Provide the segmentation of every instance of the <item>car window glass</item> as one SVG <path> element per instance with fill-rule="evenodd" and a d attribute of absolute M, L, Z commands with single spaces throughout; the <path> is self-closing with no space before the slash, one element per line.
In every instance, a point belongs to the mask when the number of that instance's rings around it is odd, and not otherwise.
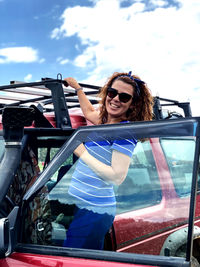
<path fill-rule="evenodd" d="M 130 136 L 126 136 L 123 132 L 118 134 L 119 142 L 111 139 L 107 141 L 104 136 L 104 132 L 95 132 L 95 141 L 91 142 L 89 134 L 84 143 L 88 150 L 95 159 L 101 160 L 109 166 L 108 159 L 106 153 L 113 153 L 115 150 L 123 154 L 124 150 L 128 150 L 127 154 L 130 162 L 127 174 L 125 180 L 119 185 L 115 185 L 111 182 L 101 180 L 105 187 L 111 193 L 109 197 L 116 202 L 116 207 L 111 205 L 106 206 L 105 197 L 105 190 L 99 189 L 97 183 L 89 184 L 92 179 L 102 180 L 90 173 L 85 173 L 87 169 L 86 163 L 75 157 L 73 153 L 68 153 L 67 142 L 62 148 L 67 157 L 62 154 L 64 160 L 60 160 L 60 153 L 57 153 L 57 148 L 51 150 L 50 159 L 54 156 L 55 162 L 54 170 L 49 177 L 48 181 L 32 200 L 28 202 L 24 215 L 22 237 L 21 242 L 26 243 L 42 245 L 58 246 L 63 247 L 66 241 L 71 234 L 70 228 L 74 221 L 75 216 L 83 216 L 80 213 L 87 211 L 87 219 L 81 227 L 86 227 L 86 225 L 93 225 L 92 236 L 97 240 L 101 227 L 93 221 L 93 213 L 102 214 L 106 214 L 107 218 L 102 220 L 101 224 L 103 227 L 112 214 L 113 218 L 104 238 L 102 249 L 148 254 L 159 254 L 166 255 L 166 246 L 165 241 L 169 235 L 169 231 L 174 230 L 187 223 L 189 214 L 189 208 L 190 198 L 186 193 L 191 185 L 191 179 L 187 179 L 186 175 L 187 187 L 181 195 L 177 194 L 178 182 L 175 187 L 173 172 L 168 165 L 173 155 L 165 151 L 169 146 L 172 150 L 177 144 L 177 138 L 154 138 L 138 140 L 136 147 L 130 155 L 131 144 L 124 143 L 123 139 L 131 140 Z M 186 150 L 176 154 L 176 162 L 185 163 L 191 168 L 191 161 L 194 156 L 194 141 L 181 139 L 179 146 Z M 38 155 L 39 165 L 43 166 L 47 152 L 47 148 L 40 148 Z M 79 210 L 79 214 L 77 215 L 77 209 L 82 201 L 83 194 L 88 195 L 84 202 L 84 207 Z M 77 229 L 79 235 L 86 232 L 80 229 L 79 225 L 72 225 Z M 90 206 L 94 196 L 98 198 L 98 202 L 92 207 Z M 80 240 L 70 246 L 82 247 Z M 86 183 L 91 187 L 90 191 L 84 192 Z M 99 149 L 103 149 L 104 155 L 99 154 Z M 182 153 L 190 153 L 188 159 Z M 185 255 L 185 249 L 183 245 L 183 250 L 181 255 Z M 109 146 L 106 141 L 112 142 Z M 111 145 L 111 151 L 107 148 Z M 93 146 L 97 149 L 93 151 Z M 116 164 L 120 164 L 119 160 Z M 85 179 L 81 178 L 85 175 Z M 80 195 L 76 194 L 80 191 Z M 185 198 L 181 198 L 184 194 Z M 189 172 L 185 170 L 186 174 Z"/>
<path fill-rule="evenodd" d="M 161 201 L 162 197 L 162 193 L 159 179 L 155 163 L 153 156 L 151 147 L 150 140 L 146 140 L 145 142 L 138 142 L 132 157 L 127 176 L 124 182 L 120 186 L 116 187 L 117 213 L 121 213 L 133 210 L 136 210 L 155 205 Z"/>
<path fill-rule="evenodd" d="M 195 144 L 195 140 L 190 138 L 185 139 L 179 137 L 175 139 L 167 138 L 169 139 L 161 139 L 161 144 L 165 154 L 166 158 L 170 171 L 177 194 L 181 197 L 183 197 L 189 195 L 191 191 L 191 185 L 193 166 L 194 156 Z M 198 185 L 200 180 L 200 176 L 198 176 Z"/>
<path fill-rule="evenodd" d="M 24 225 L 23 240 L 25 243 L 29 243 L 51 245 L 57 245 L 61 246 L 66 234 L 66 230 L 69 228 L 70 219 L 73 215 L 74 205 L 71 205 L 70 196 L 68 193 L 69 186 L 71 178 L 72 172 L 75 167 L 71 164 L 72 162 L 73 155 L 70 155 L 66 160 L 56 171 L 42 189 L 33 200 L 29 204 L 25 218 Z M 46 149 L 40 148 L 40 153 L 45 153 Z M 58 149 L 53 149 L 53 154 Z M 42 159 L 41 154 L 38 158 Z M 43 164 L 41 166 L 43 169 Z"/>

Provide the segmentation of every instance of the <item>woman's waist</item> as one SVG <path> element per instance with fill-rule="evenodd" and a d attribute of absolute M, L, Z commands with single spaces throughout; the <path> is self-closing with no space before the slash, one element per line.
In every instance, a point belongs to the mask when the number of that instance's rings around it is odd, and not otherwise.
<path fill-rule="evenodd" d="M 69 189 L 69 194 L 71 197 L 71 204 L 74 204 L 81 209 L 91 210 L 92 211 L 96 213 L 103 214 L 107 213 L 108 214 L 115 216 L 116 212 L 116 203 L 115 196 L 113 199 L 105 200 L 102 202 L 97 201 L 96 199 L 86 198 L 85 197 L 78 194 L 79 195 L 75 194 L 78 192 L 70 191 Z"/>

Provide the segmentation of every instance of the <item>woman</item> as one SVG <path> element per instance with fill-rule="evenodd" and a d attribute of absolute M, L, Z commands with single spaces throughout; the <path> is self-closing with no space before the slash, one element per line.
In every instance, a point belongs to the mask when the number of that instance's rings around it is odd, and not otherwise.
<path fill-rule="evenodd" d="M 105 235 L 111 226 L 115 217 L 116 203 L 113 185 L 120 185 L 126 177 L 133 152 L 137 142 L 133 137 L 129 139 L 109 141 L 104 139 L 95 132 L 88 137 L 88 141 L 84 144 L 79 145 L 75 150 L 74 154 L 79 157 L 79 161 L 73 174 L 69 190 L 69 194 L 71 195 L 76 207 L 74 218 L 68 230 L 66 239 L 63 246 L 93 249 L 103 249 Z M 68 85 L 76 89 L 80 105 L 85 118 L 94 124 L 102 124 L 125 123 L 131 121 L 151 120 L 152 116 L 152 97 L 145 83 L 131 73 L 114 73 L 102 89 L 100 93 L 100 107 L 99 111 L 95 110 L 83 91 L 81 87 L 74 78 L 66 78 Z"/>

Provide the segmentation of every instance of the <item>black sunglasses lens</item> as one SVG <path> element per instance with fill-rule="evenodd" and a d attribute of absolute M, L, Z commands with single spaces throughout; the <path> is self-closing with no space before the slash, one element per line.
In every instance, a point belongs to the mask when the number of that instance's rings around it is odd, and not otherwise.
<path fill-rule="evenodd" d="M 119 92 L 115 89 L 113 88 L 109 88 L 108 87 L 107 92 L 108 97 L 113 98 L 115 98 L 118 94 L 119 96 L 119 100 L 124 103 L 127 103 L 132 97 L 132 96 L 126 93 L 117 93 Z"/>
<path fill-rule="evenodd" d="M 110 88 L 108 88 L 107 91 L 107 95 L 111 98 L 112 98 L 116 97 L 118 93 L 116 89 Z"/>
<path fill-rule="evenodd" d="M 133 97 L 131 95 L 124 93 L 120 93 L 119 96 L 119 100 L 124 103 L 126 103 Z"/>

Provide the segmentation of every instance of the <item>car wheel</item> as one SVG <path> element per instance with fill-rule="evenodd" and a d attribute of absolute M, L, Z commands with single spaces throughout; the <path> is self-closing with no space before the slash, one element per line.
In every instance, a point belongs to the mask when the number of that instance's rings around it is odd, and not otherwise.
<path fill-rule="evenodd" d="M 179 257 L 185 257 L 186 255 L 185 250 L 186 252 L 186 244 L 185 244 L 181 246 L 176 252 L 174 256 Z M 191 267 L 200 267 L 200 265 L 197 259 L 193 256 L 191 258 Z"/>

